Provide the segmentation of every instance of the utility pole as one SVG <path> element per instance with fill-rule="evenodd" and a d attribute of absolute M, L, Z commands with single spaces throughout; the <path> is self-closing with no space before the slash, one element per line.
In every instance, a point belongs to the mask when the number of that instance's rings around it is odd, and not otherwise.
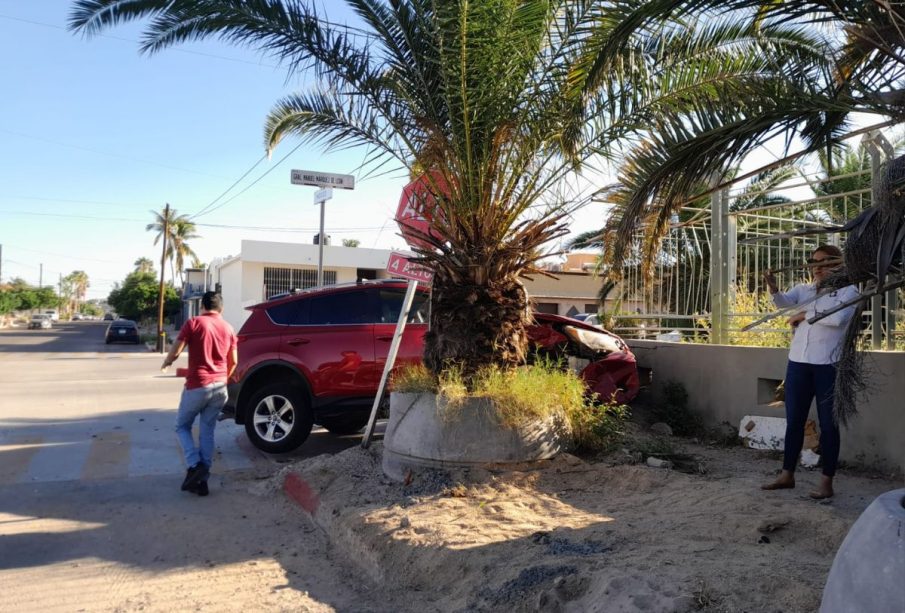
<path fill-rule="evenodd" d="M 0 283 L 2 283 L 2 244 L 0 244 Z"/>
<path fill-rule="evenodd" d="M 43 287 L 43 263 L 39 263 L 39 284 L 38 288 Z"/>
<path fill-rule="evenodd" d="M 167 203 L 164 210 L 164 220 L 160 278 L 159 289 L 157 333 L 157 349 L 159 353 L 164 353 L 165 347 L 163 325 L 164 303 L 164 276 L 167 246 L 167 239 L 169 227 L 169 204 Z"/>

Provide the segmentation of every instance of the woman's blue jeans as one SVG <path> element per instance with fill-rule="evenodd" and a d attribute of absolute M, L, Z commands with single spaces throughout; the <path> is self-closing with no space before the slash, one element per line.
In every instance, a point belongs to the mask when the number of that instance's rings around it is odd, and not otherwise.
<path fill-rule="evenodd" d="M 823 474 L 830 477 L 835 475 L 840 449 L 840 433 L 833 414 L 834 390 L 836 371 L 835 365 L 831 364 L 819 365 L 795 362 L 790 360 L 787 367 L 785 382 L 785 402 L 787 422 L 785 436 L 783 469 L 791 472 L 795 471 L 804 441 L 805 425 L 812 401 L 815 397 L 820 430 L 819 442 Z"/>
<path fill-rule="evenodd" d="M 214 431 L 219 413 L 225 404 L 228 394 L 225 382 L 204 387 L 191 389 L 183 389 L 177 414 L 175 430 L 184 454 L 186 465 L 191 468 L 200 462 L 211 468 L 214 449 Z M 200 417 L 199 422 L 199 441 L 196 447 L 192 432 L 192 427 L 196 417 Z"/>

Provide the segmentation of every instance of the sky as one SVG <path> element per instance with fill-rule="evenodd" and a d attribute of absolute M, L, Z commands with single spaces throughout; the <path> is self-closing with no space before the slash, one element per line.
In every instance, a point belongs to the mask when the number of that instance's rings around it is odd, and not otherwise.
<path fill-rule="evenodd" d="M 337 246 L 344 239 L 357 239 L 362 247 L 406 249 L 393 218 L 408 175 L 403 172 L 363 179 L 358 171 L 366 153 L 361 149 L 332 152 L 288 138 L 277 147 L 271 160 L 264 158 L 263 128 L 267 113 L 281 97 L 312 87 L 310 75 L 291 75 L 253 50 L 211 42 L 177 46 L 150 56 L 140 54 L 138 42 L 144 23 L 128 23 L 87 39 L 66 29 L 71 0 L 0 0 L 0 282 L 20 277 L 33 284 L 50 285 L 77 269 L 89 275 L 88 298 L 103 298 L 132 271 L 137 258 L 148 257 L 159 267 L 160 248 L 145 227 L 168 202 L 180 214 L 192 214 L 200 237 L 189 243 L 202 262 L 240 253 L 241 239 L 311 243 L 319 225 L 319 207 L 313 204 L 314 188 L 290 185 L 290 170 L 298 169 L 358 175 L 355 191 L 336 190 L 326 209 L 326 232 Z M 602 227 L 606 205 L 592 203 L 571 217 L 572 235 Z M 341 3 L 329 2 L 326 11 L 333 22 L 354 24 L 355 18 Z M 759 151 L 743 169 L 768 163 L 783 154 L 779 144 L 770 151 Z M 575 189 L 585 190 L 612 182 L 603 168 Z"/>
<path fill-rule="evenodd" d="M 137 50 L 142 24 L 129 23 L 88 40 L 65 29 L 71 2 L 63 0 L 0 0 L 0 191 L 0 244 L 2 248 L 1 282 L 20 277 L 33 284 L 58 284 L 59 278 L 79 269 L 89 274 L 88 298 L 105 298 L 114 285 L 134 269 L 134 260 L 146 256 L 159 264 L 160 250 L 145 227 L 167 202 L 180 213 L 195 214 L 214 202 L 207 212 L 193 219 L 201 237 L 189 243 L 203 262 L 239 253 L 241 239 L 310 243 L 319 227 L 319 207 L 312 204 L 315 188 L 290 185 L 291 168 L 353 174 L 363 161 L 364 150 L 330 152 L 288 139 L 278 146 L 271 160 L 262 160 L 264 119 L 279 98 L 310 87 L 305 75 L 289 75 L 253 50 L 216 43 L 181 45 L 148 57 Z M 400 173 L 357 181 L 355 191 L 336 191 L 326 210 L 326 231 L 335 245 L 345 238 L 359 240 L 362 247 L 406 249 L 393 218 L 407 175 Z M 603 205 L 593 204 L 575 216 L 574 233 L 601 226 Z M 350 23 L 355 17 L 337 3 L 329 3 L 330 20 Z"/>

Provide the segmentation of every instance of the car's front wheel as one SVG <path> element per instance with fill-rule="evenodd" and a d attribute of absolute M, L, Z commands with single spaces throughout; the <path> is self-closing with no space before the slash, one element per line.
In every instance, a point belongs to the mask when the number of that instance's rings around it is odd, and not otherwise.
<path fill-rule="evenodd" d="M 301 445 L 307 438 L 313 426 L 312 413 L 310 407 L 299 389 L 287 383 L 274 383 L 261 388 L 250 399 L 245 419 L 245 428 L 250 440 L 257 448 L 270 453 L 282 453 L 290 451 Z"/>

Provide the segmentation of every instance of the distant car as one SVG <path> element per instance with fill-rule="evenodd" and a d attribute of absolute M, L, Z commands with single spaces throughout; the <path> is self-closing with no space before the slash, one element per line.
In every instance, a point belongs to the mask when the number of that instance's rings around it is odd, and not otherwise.
<path fill-rule="evenodd" d="M 119 319 L 113 321 L 108 327 L 106 332 L 105 339 L 106 344 L 110 344 L 114 342 L 126 342 L 136 344 L 140 344 L 140 336 L 137 324 L 130 320 Z"/>
<path fill-rule="evenodd" d="M 53 322 L 58 322 L 59 320 L 59 311 L 55 309 L 51 309 L 49 310 L 45 310 L 43 314 L 49 316 Z"/>
<path fill-rule="evenodd" d="M 103 319 L 105 321 L 113 321 L 116 319 L 114 315 L 113 314 L 108 312 L 104 314 Z"/>
<path fill-rule="evenodd" d="M 31 320 L 30 320 L 28 325 L 28 329 L 50 329 L 52 326 L 52 320 L 50 316 L 44 313 L 40 313 L 32 316 Z"/>
<path fill-rule="evenodd" d="M 571 317 L 571 318 L 579 321 L 586 321 L 587 318 L 591 315 L 593 314 L 589 313 L 578 313 L 572 316 Z"/>
<path fill-rule="evenodd" d="M 73 313 L 72 318 L 71 316 L 72 321 L 79 321 L 85 319 L 85 317 L 80 313 Z"/>

